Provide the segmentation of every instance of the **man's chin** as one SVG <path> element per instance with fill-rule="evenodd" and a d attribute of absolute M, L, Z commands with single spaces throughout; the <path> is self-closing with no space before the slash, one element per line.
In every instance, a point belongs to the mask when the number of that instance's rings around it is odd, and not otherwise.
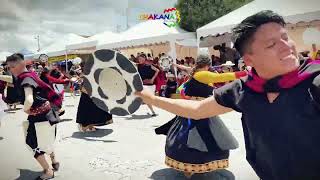
<path fill-rule="evenodd" d="M 296 70 L 299 68 L 299 64 L 295 64 L 290 66 L 285 68 L 286 70 L 283 71 L 283 74 L 286 74 Z"/>

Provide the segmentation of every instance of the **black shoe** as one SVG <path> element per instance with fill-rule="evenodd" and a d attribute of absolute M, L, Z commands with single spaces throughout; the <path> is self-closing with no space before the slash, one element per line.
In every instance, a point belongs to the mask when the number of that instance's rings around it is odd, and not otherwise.
<path fill-rule="evenodd" d="M 58 161 L 57 163 L 53 163 L 52 166 L 54 171 L 58 171 L 60 166 L 60 163 Z"/>
<path fill-rule="evenodd" d="M 61 116 L 65 114 L 65 110 L 63 110 L 57 113 L 60 113 L 57 115 Z"/>

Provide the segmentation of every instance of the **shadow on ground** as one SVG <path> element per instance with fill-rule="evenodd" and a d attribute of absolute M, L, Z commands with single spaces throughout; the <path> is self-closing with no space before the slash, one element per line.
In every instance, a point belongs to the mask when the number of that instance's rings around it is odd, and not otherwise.
<path fill-rule="evenodd" d="M 21 108 L 17 108 L 13 109 L 5 109 L 4 112 L 9 113 L 16 113 L 17 111 L 23 109 Z"/>
<path fill-rule="evenodd" d="M 217 170 L 209 173 L 201 174 L 197 174 L 193 175 L 190 179 L 186 178 L 183 173 L 170 168 L 165 168 L 167 169 L 163 169 L 155 171 L 151 176 L 150 179 L 157 180 L 235 180 L 235 177 L 232 172 L 229 171 L 224 169 L 221 170 Z"/>
<path fill-rule="evenodd" d="M 140 120 L 152 118 L 151 114 L 139 115 L 132 114 L 134 115 L 130 115 L 132 116 L 130 117 L 125 118 L 125 120 Z"/>
<path fill-rule="evenodd" d="M 10 114 L 13 114 L 17 112 L 14 111 L 3 111 Z"/>
<path fill-rule="evenodd" d="M 5 138 L 1 137 L 0 136 L 0 140 L 3 140 Z"/>
<path fill-rule="evenodd" d="M 94 132 L 74 132 L 71 137 L 71 138 L 82 139 L 89 141 L 95 141 L 109 143 L 113 142 L 117 142 L 118 141 L 109 140 L 93 139 L 90 138 L 101 138 L 106 136 L 112 133 L 114 131 L 111 129 L 100 129 L 96 128 L 98 129 Z"/>
<path fill-rule="evenodd" d="M 73 119 L 69 119 L 65 118 L 63 119 L 61 119 L 60 122 L 66 122 L 73 121 Z"/>
<path fill-rule="evenodd" d="M 20 176 L 15 180 L 31 180 L 35 179 L 43 173 L 41 172 L 37 172 L 26 169 L 18 169 L 20 172 Z"/>
<path fill-rule="evenodd" d="M 71 104 L 69 105 L 65 105 L 65 107 L 74 107 L 76 106 Z"/>

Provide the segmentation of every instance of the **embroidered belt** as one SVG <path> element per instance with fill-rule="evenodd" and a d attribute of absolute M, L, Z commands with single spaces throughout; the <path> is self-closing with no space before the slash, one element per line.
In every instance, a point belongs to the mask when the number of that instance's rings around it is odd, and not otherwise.
<path fill-rule="evenodd" d="M 213 171 L 219 169 L 223 169 L 228 168 L 229 164 L 229 163 L 228 159 L 217 160 L 202 164 L 193 164 L 180 162 L 170 158 L 171 157 L 166 156 L 165 160 L 165 164 L 174 169 L 180 171 L 194 173 L 204 173 Z"/>
<path fill-rule="evenodd" d="M 34 108 L 30 108 L 30 115 L 34 116 L 47 113 L 51 110 L 51 106 L 49 102 L 50 101 L 46 101 L 45 103 L 38 107 Z"/>

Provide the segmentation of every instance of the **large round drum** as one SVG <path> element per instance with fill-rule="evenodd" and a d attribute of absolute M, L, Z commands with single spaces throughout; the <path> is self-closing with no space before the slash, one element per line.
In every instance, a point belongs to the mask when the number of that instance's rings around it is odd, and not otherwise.
<path fill-rule="evenodd" d="M 164 70 L 162 71 L 169 71 L 171 67 L 172 63 L 173 65 L 173 59 L 169 56 L 165 55 L 163 56 L 159 59 L 159 63 L 160 67 Z"/>
<path fill-rule="evenodd" d="M 123 116 L 131 114 L 135 112 L 140 106 L 142 102 L 141 98 L 134 95 L 134 92 L 138 91 L 142 91 L 143 87 L 141 78 L 134 64 L 121 54 L 112 50 L 103 49 L 93 52 L 85 63 L 83 74 L 85 75 L 84 80 L 84 87 L 89 95 L 92 99 L 95 104 L 100 108 L 115 115 Z"/>

